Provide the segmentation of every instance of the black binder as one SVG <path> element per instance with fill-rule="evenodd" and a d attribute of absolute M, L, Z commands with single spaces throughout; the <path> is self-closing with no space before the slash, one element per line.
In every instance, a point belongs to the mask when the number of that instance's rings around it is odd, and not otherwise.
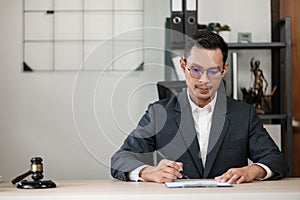
<path fill-rule="evenodd" d="M 171 32 L 170 36 L 171 42 L 171 48 L 173 48 L 182 47 L 184 43 L 184 15 L 183 0 L 171 0 L 171 22 L 170 26 Z"/>
<path fill-rule="evenodd" d="M 185 18 L 184 27 L 184 32 L 186 36 L 190 37 L 194 35 L 197 31 L 198 27 L 197 18 L 197 0 L 184 0 L 184 20 Z"/>

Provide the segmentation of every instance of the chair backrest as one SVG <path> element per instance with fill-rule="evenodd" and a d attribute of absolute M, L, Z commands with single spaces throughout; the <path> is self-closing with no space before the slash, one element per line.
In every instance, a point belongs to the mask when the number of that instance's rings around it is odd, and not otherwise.
<path fill-rule="evenodd" d="M 159 100 L 164 99 L 170 97 L 179 93 L 185 88 L 187 87 L 186 85 L 186 81 L 184 80 L 180 81 L 161 81 L 157 82 L 157 88 Z M 222 81 L 226 89 L 226 83 L 225 79 L 222 79 Z"/>
<path fill-rule="evenodd" d="M 157 84 L 158 96 L 160 100 L 163 99 L 173 96 L 179 93 L 185 88 L 186 88 L 186 81 L 159 81 Z"/>

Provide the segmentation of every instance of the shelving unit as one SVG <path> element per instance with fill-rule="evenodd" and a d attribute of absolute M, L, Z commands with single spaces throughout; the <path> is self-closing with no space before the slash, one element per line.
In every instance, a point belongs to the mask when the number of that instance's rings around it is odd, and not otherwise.
<path fill-rule="evenodd" d="M 280 69 L 271 69 L 274 70 L 279 70 L 280 78 L 279 80 L 273 80 L 279 87 L 279 105 L 273 105 L 279 107 L 279 113 L 271 114 L 259 115 L 263 119 L 267 119 L 272 120 L 274 124 L 278 120 L 281 125 L 282 141 L 286 141 L 286 147 L 287 145 L 286 153 L 290 169 L 289 176 L 292 176 L 293 158 L 293 141 L 292 118 L 292 75 L 291 46 L 291 34 L 290 30 L 291 26 L 290 18 L 287 17 L 281 20 L 280 29 L 280 36 L 281 34 L 280 42 L 260 43 L 250 43 L 246 44 L 236 43 L 229 43 L 228 45 L 231 50 L 238 49 L 236 50 L 248 49 L 246 50 L 269 49 L 280 49 Z M 286 148 L 281 148 L 284 150 Z"/>
<path fill-rule="evenodd" d="M 280 33 L 281 37 L 279 42 L 261 43 L 229 43 L 228 45 L 230 50 L 257 50 L 261 49 L 272 50 L 280 50 L 280 68 L 276 69 L 272 68 L 272 70 L 279 70 L 280 77 L 279 80 L 273 80 L 273 84 L 279 86 L 277 92 L 279 92 L 279 104 L 273 106 L 279 106 L 279 112 L 270 114 L 258 115 L 264 120 L 271 120 L 275 124 L 281 124 L 281 137 L 283 142 L 282 149 L 286 155 L 290 170 L 288 175 L 292 177 L 293 157 L 293 140 L 292 117 L 292 75 L 291 46 L 291 34 L 290 30 L 291 26 L 291 22 L 289 16 L 281 20 L 280 29 Z M 174 49 L 170 49 L 170 41 L 166 39 L 166 46 L 165 63 L 166 65 L 174 68 L 172 61 L 172 50 L 176 51 L 180 49 L 182 50 L 184 46 Z M 173 76 L 166 72 L 165 77 L 166 80 L 174 80 L 174 74 Z M 166 28 L 169 28 L 168 23 L 168 19 L 166 22 Z M 166 32 L 166 38 L 168 38 L 168 29 Z M 285 144 L 286 148 L 283 148 Z"/>

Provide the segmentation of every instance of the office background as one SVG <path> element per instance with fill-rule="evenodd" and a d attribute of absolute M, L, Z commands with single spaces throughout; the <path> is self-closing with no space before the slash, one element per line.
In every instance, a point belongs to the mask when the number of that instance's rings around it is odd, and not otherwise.
<path fill-rule="evenodd" d="M 0 174 L 3 180 L 9 180 L 30 169 L 30 157 L 41 156 L 44 160 L 44 174 L 46 178 L 57 179 L 110 179 L 109 168 L 109 158 L 120 145 L 130 130 L 134 127 L 146 108 L 148 103 L 157 99 L 156 82 L 164 79 L 164 51 L 145 51 L 144 70 L 140 71 L 111 72 L 107 73 L 87 72 L 79 74 L 75 71 L 63 72 L 40 72 L 26 73 L 22 72 L 23 52 L 23 0 L 0 0 L 0 7 L 0 59 L 1 63 L 0 82 L 0 134 Z M 205 24 L 212 22 L 228 23 L 232 28 L 230 40 L 236 43 L 237 37 L 237 32 L 252 32 L 252 41 L 261 42 L 270 42 L 271 38 L 270 0 L 229 0 L 225 1 L 215 0 L 200 0 L 198 4 L 198 23 Z M 165 28 L 165 18 L 170 16 L 170 0 L 144 0 L 144 27 L 152 27 Z M 157 47 L 164 48 L 164 31 L 150 32 L 145 31 L 145 45 L 155 43 Z M 262 60 L 266 77 L 271 83 L 270 72 L 270 54 L 267 50 L 252 55 Z M 245 58 L 245 66 L 240 71 L 240 85 L 249 86 L 249 61 Z"/>

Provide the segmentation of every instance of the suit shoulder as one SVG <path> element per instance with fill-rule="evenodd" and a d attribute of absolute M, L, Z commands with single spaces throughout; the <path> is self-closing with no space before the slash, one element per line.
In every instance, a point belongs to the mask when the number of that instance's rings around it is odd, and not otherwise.
<path fill-rule="evenodd" d="M 171 106 L 173 107 L 177 104 L 178 100 L 176 96 L 173 96 L 168 98 L 160 100 L 159 100 L 151 104 L 154 105 L 160 105 L 164 107 L 168 107 Z"/>
<path fill-rule="evenodd" d="M 227 98 L 227 103 L 230 108 L 236 110 L 241 110 L 239 111 L 246 110 L 250 110 L 255 108 L 251 105 L 242 101 L 233 99 L 234 98 L 228 97 Z"/>

